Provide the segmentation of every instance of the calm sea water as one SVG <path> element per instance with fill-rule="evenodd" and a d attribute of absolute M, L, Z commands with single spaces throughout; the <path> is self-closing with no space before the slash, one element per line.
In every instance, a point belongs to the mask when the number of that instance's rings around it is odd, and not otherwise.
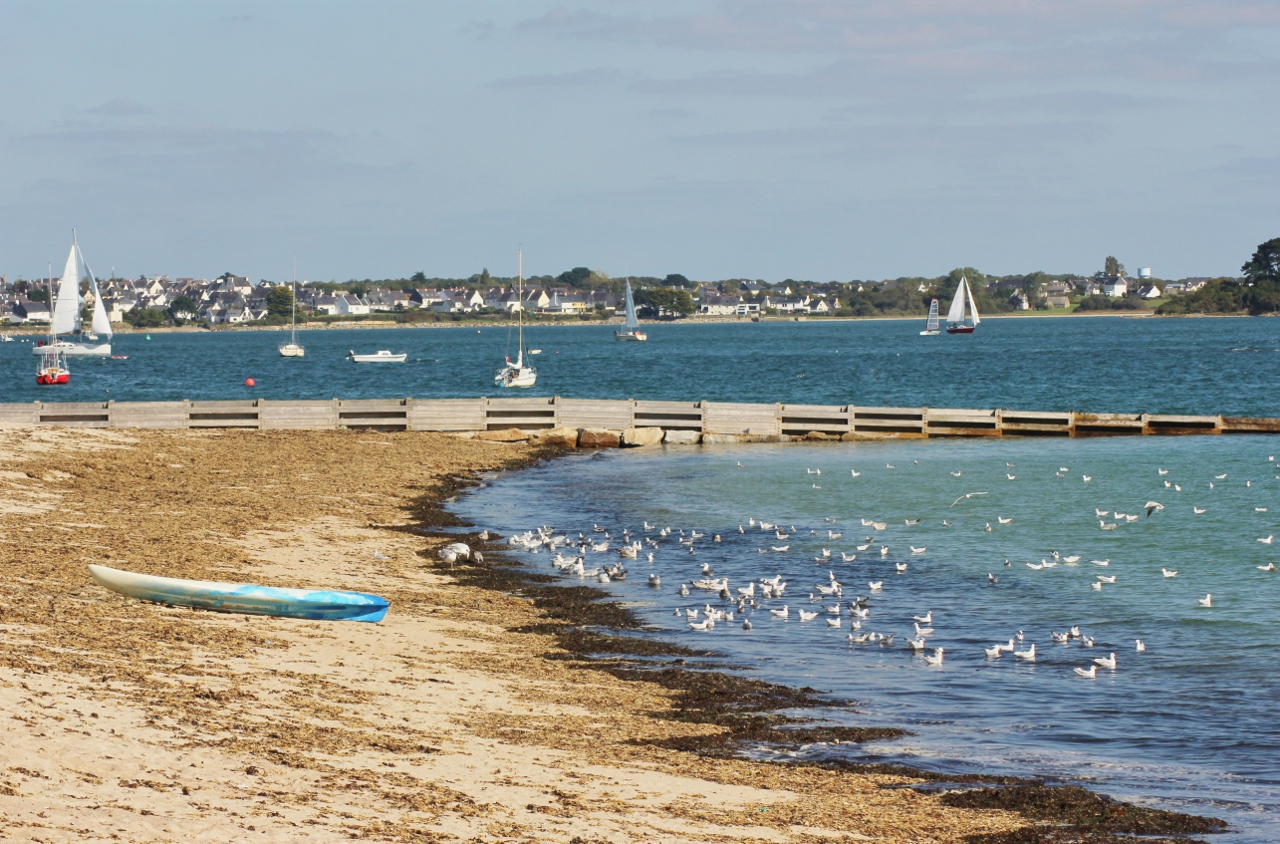
<path fill-rule="evenodd" d="M 1280 620 L 1280 572 L 1257 569 L 1280 559 L 1280 546 L 1256 541 L 1280 531 L 1280 441 L 1250 436 L 1052 441 L 1026 440 L 666 448 L 579 455 L 493 481 L 455 506 L 479 525 L 510 533 L 546 524 L 590 535 L 593 524 L 657 537 L 643 523 L 676 529 L 648 561 L 631 563 L 631 578 L 605 586 L 673 640 L 716 649 L 768 679 L 812 686 L 867 704 L 848 723 L 905 727 L 916 736 L 861 748 L 816 746 L 807 753 L 903 762 L 943 771 L 990 771 L 1063 777 L 1144 804 L 1227 817 L 1238 830 L 1228 840 L 1258 842 L 1280 838 L 1280 674 L 1275 669 Z M 781 573 L 789 585 L 785 596 L 749 613 L 755 629 L 743 631 L 740 617 L 703 634 L 672 614 L 683 607 L 729 606 L 707 591 L 681 598 L 676 587 L 699 576 L 703 562 L 737 586 Z M 798 610 L 822 610 L 809 596 L 832 573 L 844 585 L 842 628 L 798 619 Z M 896 635 L 893 647 L 849 644 L 848 601 L 867 595 L 872 613 L 861 629 Z M 930 647 L 945 647 L 944 664 L 932 667 L 906 647 L 914 616 L 934 612 Z M 1035 662 L 985 657 L 984 649 L 1021 631 L 1039 653 Z M 1072 669 L 1114 652 L 1119 666 L 1083 680 Z M 1076 625 L 1096 646 L 1054 644 L 1049 635 Z M 749 522 L 753 518 L 781 524 L 792 536 L 785 541 Z M 692 555 L 676 539 L 694 530 L 705 533 Z M 548 554 L 524 554 L 527 563 L 551 571 Z M 588 567 L 619 559 L 611 553 L 588 553 Z M 1062 558 L 1054 568 L 1029 569 L 1055 552 Z M 792 614 L 782 621 L 765 610 L 785 605 Z M 1143 507 L 1151 499 L 1166 505 L 1148 518 Z M 1117 578 L 1097 592 L 1090 586 L 1101 575 Z M 646 585 L 650 571 L 662 576 L 660 589 Z M 1098 510 L 1119 527 L 1102 531 Z M 863 519 L 883 521 L 884 531 L 865 526 Z M 958 495 L 987 492 L 951 506 Z M 814 563 L 826 548 L 833 559 Z M 1212 608 L 1197 604 L 1211 592 Z M 1114 512 L 1140 516 L 1130 523 Z"/>
<path fill-rule="evenodd" d="M 886 321 L 662 325 L 651 327 L 649 343 L 616 343 L 610 326 L 534 327 L 527 332 L 528 345 L 541 349 L 538 386 L 522 394 L 582 397 L 988 408 L 1264 415 L 1280 415 L 1280 320 L 1259 318 L 1167 319 L 1099 317 L 992 319 L 970 337 L 920 337 L 918 321 Z M 302 331 L 305 359 L 282 359 L 275 351 L 288 333 L 263 331 L 138 334 L 117 336 L 113 350 L 129 360 L 71 359 L 72 383 L 61 387 L 37 387 L 29 342 L 0 344 L 0 401 L 63 400 L 297 399 L 310 398 L 465 397 L 497 394 L 492 375 L 515 345 L 514 331 L 470 328 Z M 343 359 L 349 349 L 364 352 L 386 349 L 409 352 L 404 365 L 354 365 Z M 251 376 L 258 386 L 243 386 Z"/>

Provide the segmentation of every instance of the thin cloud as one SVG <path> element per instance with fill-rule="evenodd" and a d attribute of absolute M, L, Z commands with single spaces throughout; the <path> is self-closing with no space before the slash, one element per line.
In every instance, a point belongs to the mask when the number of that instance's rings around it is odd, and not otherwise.
<path fill-rule="evenodd" d="M 83 113 L 113 117 L 126 117 L 147 115 L 152 113 L 152 109 L 131 99 L 123 98 L 116 98 L 87 110 Z"/>
<path fill-rule="evenodd" d="M 511 77 L 497 80 L 491 83 L 492 88 L 576 88 L 616 83 L 623 78 L 622 72 L 614 68 L 598 67 L 569 72 L 550 74 L 534 74 Z"/>

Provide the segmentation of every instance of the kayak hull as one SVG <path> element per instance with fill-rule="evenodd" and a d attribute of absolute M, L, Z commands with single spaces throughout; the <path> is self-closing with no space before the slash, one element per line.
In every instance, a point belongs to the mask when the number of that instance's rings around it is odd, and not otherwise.
<path fill-rule="evenodd" d="M 389 601 L 379 596 L 359 592 L 287 588 L 160 577 L 125 571 L 97 565 L 88 565 L 89 573 L 101 584 L 114 592 L 141 600 L 170 605 L 191 607 L 221 612 L 318 620 L 382 621 L 389 607 Z"/>

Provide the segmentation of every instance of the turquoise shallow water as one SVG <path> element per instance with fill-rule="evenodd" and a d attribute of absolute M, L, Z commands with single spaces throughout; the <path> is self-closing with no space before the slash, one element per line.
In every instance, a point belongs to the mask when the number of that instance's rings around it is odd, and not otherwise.
<path fill-rule="evenodd" d="M 1167 319 L 1101 317 L 992 319 L 968 337 L 920 337 L 916 321 L 868 321 L 662 325 L 652 327 L 648 343 L 616 343 L 611 326 L 535 327 L 527 333 L 529 345 L 540 349 L 538 386 L 521 394 L 577 397 L 878 405 L 1248 415 L 1280 415 L 1280 320 L 1259 318 Z M 35 359 L 27 343 L 0 344 L 0 401 L 234 399 L 449 397 L 494 395 L 493 374 L 515 342 L 507 328 L 306 330 L 299 336 L 308 353 L 302 360 L 280 358 L 275 350 L 288 333 L 263 331 L 118 336 L 114 350 L 129 360 L 71 359 L 72 383 L 64 387 L 38 387 L 34 382 Z M 354 365 L 342 359 L 349 349 L 407 351 L 410 360 L 404 365 Z M 242 385 L 249 376 L 258 382 L 254 389 Z"/>
<path fill-rule="evenodd" d="M 1239 831 L 1226 840 L 1273 841 L 1280 836 L 1280 729 L 1274 717 L 1280 682 L 1274 663 L 1280 620 L 1280 572 L 1256 568 L 1280 559 L 1280 546 L 1256 541 L 1280 531 L 1280 440 L 1253 436 L 1055 441 L 1021 440 L 671 448 L 579 455 L 496 480 L 455 505 L 476 524 L 508 533 L 547 524 L 569 531 L 672 526 L 678 533 L 660 542 L 653 563 L 634 562 L 630 579 L 603 587 L 638 606 L 645 620 L 676 641 L 713 648 L 769 679 L 811 686 L 866 703 L 851 723 L 907 727 L 916 736 L 863 748 L 815 746 L 805 753 L 906 762 L 946 771 L 995 771 L 1063 777 L 1147 804 L 1227 817 Z M 698 576 L 703 562 L 737 586 L 780 573 L 789 583 L 787 594 L 764 607 L 791 606 L 788 621 L 756 609 L 750 633 L 736 620 L 707 633 L 691 632 L 674 610 L 724 602 L 703 591 L 682 599 L 675 588 Z M 796 618 L 830 570 L 845 585 L 842 629 Z M 893 646 L 849 645 L 847 604 L 856 594 L 869 597 L 871 612 L 862 629 L 897 635 Z M 930 668 L 904 645 L 914 616 L 935 613 L 930 646 L 945 647 L 944 665 Z M 1039 649 L 1036 663 L 986 658 L 983 649 L 1020 631 Z M 1095 648 L 1052 643 L 1049 634 L 1076 625 L 1096 640 Z M 1073 670 L 1114 651 L 1119 667 L 1082 680 Z M 748 524 L 753 517 L 795 529 L 787 541 Z M 1096 509 L 1140 516 L 1102 531 Z M 676 542 L 680 530 L 705 532 L 692 555 Z M 1080 561 L 1032 571 L 1054 551 Z M 840 561 L 870 534 L 875 540 L 853 563 Z M 522 554 L 529 564 L 550 570 L 547 554 Z M 618 559 L 611 554 L 589 554 L 588 567 Z M 1090 587 L 1099 574 L 1117 577 L 1098 592 Z M 1142 506 L 1151 499 L 1166 505 L 1148 518 Z M 650 571 L 662 576 L 661 589 L 646 586 Z M 976 491 L 988 492 L 951 506 L 956 496 Z M 884 531 L 863 526 L 862 519 L 884 521 Z M 824 548 L 833 561 L 814 564 Z M 789 552 L 758 553 L 785 544 Z M 1213 608 L 1197 605 L 1210 592 Z"/>

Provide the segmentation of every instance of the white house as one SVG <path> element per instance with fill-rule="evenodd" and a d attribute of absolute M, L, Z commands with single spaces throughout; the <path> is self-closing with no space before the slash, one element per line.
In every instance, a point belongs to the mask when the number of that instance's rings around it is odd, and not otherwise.
<path fill-rule="evenodd" d="M 1159 288 L 1154 285 L 1146 285 L 1139 288 L 1136 295 L 1140 298 L 1148 300 L 1160 298 L 1162 294 Z"/>
<path fill-rule="evenodd" d="M 368 301 L 350 293 L 336 297 L 336 313 L 340 315 L 364 315 L 370 313 L 370 307 Z"/>
<path fill-rule="evenodd" d="M 731 295 L 718 295 L 708 291 L 703 294 L 699 308 L 700 314 L 718 316 L 733 315 L 738 312 L 738 308 L 741 303 L 740 297 Z"/>
<path fill-rule="evenodd" d="M 1102 295 L 1114 298 L 1121 298 L 1127 295 L 1128 291 L 1128 286 L 1127 281 L 1123 278 L 1108 279 L 1102 286 Z"/>

